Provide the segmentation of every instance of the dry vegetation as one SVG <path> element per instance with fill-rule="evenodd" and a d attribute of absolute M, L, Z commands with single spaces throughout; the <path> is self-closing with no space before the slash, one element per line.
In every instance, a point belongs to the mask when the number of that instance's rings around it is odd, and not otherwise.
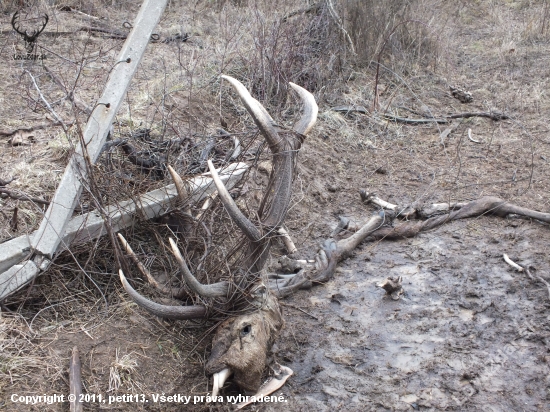
<path fill-rule="evenodd" d="M 155 152 L 163 140 L 181 139 L 177 149 L 157 151 L 185 177 L 200 172 L 200 153 L 221 126 L 240 137 L 246 150 L 260 144 L 255 128 L 234 94 L 218 80 L 221 73 L 240 79 L 280 124 L 290 125 L 300 112 L 295 98 L 288 91 L 289 80 L 315 93 L 320 108 L 319 121 L 300 156 L 299 172 L 287 225 L 305 257 L 312 257 L 320 240 L 327 238 L 341 213 L 363 221 L 369 212 L 359 201 L 358 190 L 364 187 L 395 203 L 463 201 L 491 194 L 540 211 L 550 210 L 549 70 L 550 5 L 545 1 L 348 0 L 294 1 L 214 1 L 171 1 L 156 31 L 162 40 L 150 44 L 113 126 L 112 139 L 128 139 L 137 150 Z M 72 346 L 80 345 L 85 387 L 86 393 L 179 393 L 205 395 L 209 390 L 203 367 L 213 323 L 202 325 L 159 321 L 137 309 L 124 294 L 116 278 L 117 258 L 109 239 L 103 238 L 90 245 L 79 245 L 58 256 L 49 272 L 2 303 L 0 315 L 0 410 L 29 410 L 8 400 L 11 393 L 67 393 L 67 366 Z M 50 14 L 50 22 L 38 42 L 44 62 L 21 62 L 11 56 L 23 51 L 23 41 L 11 31 L 10 18 L 21 2 L 9 1 L 1 3 L 0 75 L 0 180 L 17 179 L 0 189 L 46 201 L 51 198 L 88 115 L 81 104 L 74 104 L 66 93 L 71 92 L 85 105 L 94 106 L 124 41 L 113 34 L 129 32 L 122 25 L 136 16 L 140 1 L 35 1 L 33 5 Z M 86 210 L 117 202 L 167 184 L 170 180 L 141 171 L 118 146 L 105 151 L 93 172 L 94 184 L 86 189 L 78 208 Z M 177 267 L 162 245 L 172 229 L 164 222 L 139 222 L 124 234 L 147 267 L 162 281 L 177 281 Z M 0 194 L 0 242 L 34 231 L 40 223 L 45 205 Z M 234 227 L 219 207 L 203 218 L 207 222 L 217 222 L 217 258 L 198 273 L 205 280 L 239 244 Z M 453 130 L 445 139 L 440 136 L 447 126 L 430 123 L 413 126 L 388 120 L 387 116 L 416 118 L 441 117 L 458 112 L 504 112 L 510 119 L 499 122 L 480 117 L 453 120 Z M 266 179 L 265 171 L 254 169 L 241 189 L 241 207 L 253 209 Z M 544 410 L 550 399 L 550 383 L 542 377 L 526 410 Z M 299 324 L 291 317 L 282 347 L 301 346 Z M 550 263 L 543 247 L 548 227 L 541 227 L 538 265 L 548 279 Z M 461 104 L 449 94 L 450 85 L 468 90 L 475 96 L 472 104 Z M 67 128 L 52 126 L 53 116 L 41 100 L 30 75 Z M 218 137 L 214 157 L 222 165 L 232 141 Z M 361 393 L 378 411 L 396 408 L 371 393 Z M 477 219 L 464 229 L 472 239 L 485 231 Z M 164 300 L 136 275 L 134 281 L 145 295 Z M 367 113 L 332 111 L 337 106 L 365 107 Z M 46 124 L 44 128 L 10 135 L 9 131 Z M 62 405 L 43 405 L 34 410 L 62 410 Z M 203 231 L 186 242 L 202 243 L 206 236 Z M 86 30 L 82 27 L 103 27 L 114 35 Z M 303 400 L 293 410 L 319 406 Z M 450 403 L 441 409 L 466 410 L 463 405 Z M 509 408 L 520 397 L 503 395 Z M 376 243 L 362 250 L 369 255 L 376 254 Z M 161 41 L 185 34 L 186 41 Z M 149 406 L 143 410 L 165 410 L 165 406 Z M 348 403 L 331 403 L 332 408 L 344 408 Z M 256 158 L 260 162 L 268 157 L 265 150 Z M 481 410 L 473 400 L 467 408 Z M 548 330 L 542 339 L 548 349 Z M 498 239 L 498 226 L 490 231 Z M 296 382 L 293 391 L 305 389 Z M 533 298 L 543 302 L 544 293 Z"/>

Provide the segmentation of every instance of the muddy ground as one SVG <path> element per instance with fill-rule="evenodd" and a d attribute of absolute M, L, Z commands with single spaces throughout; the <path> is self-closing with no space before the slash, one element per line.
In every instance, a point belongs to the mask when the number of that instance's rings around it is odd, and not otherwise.
<path fill-rule="evenodd" d="M 409 240 L 364 242 L 350 258 L 340 264 L 334 280 L 284 300 L 286 325 L 274 350 L 277 360 L 295 372 L 280 392 L 284 403 L 249 406 L 248 410 L 455 411 L 550 411 L 550 295 L 545 285 L 508 266 L 501 257 L 504 253 L 550 282 L 549 225 L 516 217 L 484 217 L 453 222 Z M 543 2 L 465 2 L 444 12 L 447 19 L 438 34 L 441 50 L 436 63 L 412 67 L 406 77 L 382 73 L 381 108 L 377 113 L 336 113 L 329 108 L 349 104 L 372 107 L 373 67 L 358 70 L 332 92 L 319 93 L 320 121 L 300 152 L 298 171 L 287 227 L 299 247 L 298 257 L 312 258 L 322 241 L 330 236 L 340 214 L 362 224 L 378 209 L 361 203 L 359 189 L 366 189 L 393 203 L 466 201 L 490 194 L 545 213 L 550 209 L 550 160 L 548 74 L 549 37 L 540 28 Z M 149 402 L 87 402 L 86 410 L 231 410 L 232 406 L 153 402 L 153 394 L 204 396 L 212 389 L 203 367 L 208 355 L 212 325 L 157 320 L 133 304 L 117 282 L 107 240 L 101 240 L 91 261 L 87 245 L 73 251 L 87 276 L 66 256 L 61 256 L 50 272 L 3 303 L 0 324 L 0 410 L 68 411 L 67 403 L 26 405 L 11 401 L 11 395 L 67 394 L 70 350 L 77 345 L 81 354 L 84 393 L 108 396 L 143 394 Z M 212 130 L 221 109 L 200 76 L 195 94 L 188 90 L 190 72 L 174 69 L 172 45 L 155 44 L 157 54 L 146 57 L 128 101 L 135 105 L 121 114 L 116 125 L 121 134 L 143 123 L 155 126 L 159 112 L 151 111 L 148 98 L 156 104 L 159 90 L 176 90 L 163 110 L 183 107 L 188 120 L 167 116 L 171 128 L 184 127 L 198 131 Z M 9 187 L 34 196 L 51 196 L 71 148 L 55 128 L 39 130 L 31 141 L 17 147 L 1 136 L 0 179 L 20 175 Z M 48 110 L 32 104 L 33 90 L 22 78 L 22 64 L 8 61 L 0 66 L 3 76 L 2 129 L 12 129 L 32 122 L 41 123 Z M 198 69 L 210 68 L 205 54 L 221 29 L 212 9 L 185 19 L 175 4 L 162 20 L 159 31 L 168 31 L 182 22 L 194 24 L 201 35 L 181 47 L 181 56 L 195 58 Z M 93 102 L 106 75 L 101 69 L 111 64 L 121 43 L 117 39 L 90 39 L 87 48 L 73 51 L 65 43 L 52 41 L 50 47 L 65 56 L 105 51 L 82 74 L 81 98 Z M 40 221 L 40 208 L 2 197 L 2 240 L 33 230 Z M 499 121 L 477 117 L 456 121 L 454 130 L 443 140 L 440 135 L 449 125 L 407 125 L 386 121 L 383 110 L 396 116 L 411 117 L 497 110 L 511 118 Z M 390 276 L 403 276 L 404 296 L 391 300 L 377 284 Z M 248 130 L 245 112 L 222 113 L 232 131 Z M 137 7 L 84 11 L 129 20 Z M 449 84 L 465 88 L 475 97 L 472 103 L 462 104 L 450 95 Z M 34 69 L 53 98 L 56 88 L 40 69 Z M 50 67 L 70 79 L 61 59 L 47 62 Z M 8 229 L 14 206 L 20 207 L 18 229 Z M 8 47 L 21 47 L 16 37 L 5 39 L 4 56 Z M 148 266 L 163 266 L 161 259 L 149 253 Z M 74 24 L 74 16 L 59 15 L 60 24 Z M 152 288 L 143 285 L 141 291 L 162 300 Z M 181 77 L 157 79 L 160 71 Z M 150 182 L 140 187 L 144 190 L 162 183 Z M 276 269 L 277 248 L 270 268 Z M 225 394 L 236 394 L 235 388 L 228 387 Z M 10 14 L 2 15 L 3 23 L 9 22 Z"/>

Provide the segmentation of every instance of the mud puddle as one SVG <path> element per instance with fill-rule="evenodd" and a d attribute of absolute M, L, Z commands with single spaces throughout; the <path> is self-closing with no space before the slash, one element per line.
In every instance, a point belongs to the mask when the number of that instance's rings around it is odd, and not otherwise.
<path fill-rule="evenodd" d="M 293 311 L 277 355 L 297 373 L 285 391 L 294 410 L 424 410 L 529 411 L 550 410 L 548 315 L 549 301 L 546 289 L 540 284 L 533 284 L 524 274 L 516 272 L 503 261 L 502 254 L 506 253 L 541 270 L 548 267 L 547 246 L 542 242 L 540 225 L 522 221 L 510 225 L 494 218 L 483 218 L 472 222 L 457 222 L 413 239 L 364 245 L 354 257 L 341 264 L 335 279 L 323 287 L 304 292 L 288 301 L 310 314 Z M 402 276 L 405 293 L 399 300 L 392 300 L 377 284 L 389 276 Z"/>

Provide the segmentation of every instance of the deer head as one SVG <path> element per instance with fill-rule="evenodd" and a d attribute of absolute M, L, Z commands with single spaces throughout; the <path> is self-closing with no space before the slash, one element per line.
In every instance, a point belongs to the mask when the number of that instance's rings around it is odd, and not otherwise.
<path fill-rule="evenodd" d="M 20 14 L 19 10 L 14 13 L 11 22 L 12 26 L 15 31 L 22 36 L 25 42 L 27 53 L 31 54 L 34 49 L 35 42 L 46 26 L 49 20 L 48 14 L 44 14 L 41 18 L 42 22 L 41 23 L 42 27 L 31 31 L 26 30 L 22 31 L 20 27 Z M 36 20 L 34 19 L 26 19 L 29 20 Z"/>
<path fill-rule="evenodd" d="M 245 252 L 230 270 L 233 282 L 223 281 L 211 284 L 203 284 L 193 275 L 174 240 L 169 240 L 172 252 L 179 265 L 182 277 L 197 299 L 216 300 L 214 305 L 198 304 L 182 306 L 167 306 L 156 303 L 142 296 L 131 287 L 121 269 L 119 272 L 122 284 L 127 292 L 138 305 L 160 317 L 174 319 L 189 319 L 204 318 L 213 313 L 223 314 L 228 312 L 228 308 L 237 308 L 241 315 L 228 318 L 219 325 L 213 339 L 211 354 L 206 366 L 207 373 L 214 375 L 214 395 L 232 373 L 235 381 L 245 391 L 258 391 L 268 357 L 269 351 L 284 323 L 281 310 L 274 292 L 268 288 L 264 271 L 273 238 L 277 236 L 288 210 L 297 154 L 307 134 L 315 124 L 318 110 L 313 94 L 290 82 L 290 86 L 299 94 L 304 106 L 302 117 L 291 130 L 284 130 L 276 125 L 266 110 L 246 89 L 239 81 L 228 76 L 221 76 L 234 87 L 247 110 L 254 120 L 272 153 L 272 170 L 266 190 L 257 212 L 259 224 L 254 224 L 239 208 L 220 179 L 211 161 L 208 161 L 208 166 L 222 204 L 232 220 L 245 235 L 246 241 L 243 245 Z M 181 198 L 185 198 L 185 185 L 175 171 L 168 167 Z M 135 257 L 128 244 L 119 236 L 127 252 Z"/>

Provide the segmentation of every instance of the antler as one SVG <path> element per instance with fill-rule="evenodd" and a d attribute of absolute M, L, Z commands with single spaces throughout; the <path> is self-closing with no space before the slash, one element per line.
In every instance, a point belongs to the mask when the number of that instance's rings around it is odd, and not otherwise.
<path fill-rule="evenodd" d="M 222 203 L 231 218 L 249 240 L 249 256 L 244 269 L 255 275 L 262 270 L 267 258 L 272 237 L 277 235 L 277 230 L 283 221 L 289 206 L 295 158 L 307 133 L 311 130 L 316 121 L 318 108 L 313 95 L 304 89 L 292 83 L 289 84 L 299 95 L 304 105 L 303 115 L 293 128 L 293 131 L 281 131 L 263 106 L 251 96 L 242 83 L 232 77 L 223 75 L 222 78 L 230 82 L 236 90 L 245 106 L 264 137 L 273 155 L 273 172 L 270 179 L 267 192 L 264 196 L 260 209 L 271 199 L 268 211 L 263 217 L 260 212 L 261 223 L 259 228 L 239 210 L 209 159 L 208 166 Z M 122 283 L 127 292 L 136 303 L 157 316 L 175 319 L 187 319 L 205 317 L 206 309 L 203 305 L 183 306 L 167 306 L 158 304 L 147 299 L 135 291 L 128 283 L 122 271 L 119 272 Z M 171 249 L 180 267 L 183 278 L 191 290 L 202 297 L 228 297 L 230 289 L 228 281 L 207 285 L 202 284 L 193 275 L 189 269 L 174 240 L 169 239 Z M 184 201 L 186 190 L 182 180 L 173 169 L 169 168 L 180 198 Z"/>
<path fill-rule="evenodd" d="M 15 12 L 12 18 L 11 23 L 12 26 L 17 33 L 23 36 L 25 36 L 26 35 L 26 31 L 24 32 L 19 31 L 19 27 L 17 26 L 16 26 L 19 15 L 19 10 Z"/>
<path fill-rule="evenodd" d="M 34 32 L 32 36 L 36 38 L 45 28 L 49 20 L 49 16 L 46 14 L 44 14 L 44 22 L 42 28 Z"/>
<path fill-rule="evenodd" d="M 49 20 L 49 16 L 46 14 L 44 14 L 44 22 L 41 28 L 33 31 L 30 35 L 26 29 L 23 33 L 19 28 L 18 21 L 20 15 L 19 10 L 14 13 L 11 22 L 12 26 L 16 32 L 24 37 L 25 41 L 32 42 L 40 35 L 45 28 Z"/>

